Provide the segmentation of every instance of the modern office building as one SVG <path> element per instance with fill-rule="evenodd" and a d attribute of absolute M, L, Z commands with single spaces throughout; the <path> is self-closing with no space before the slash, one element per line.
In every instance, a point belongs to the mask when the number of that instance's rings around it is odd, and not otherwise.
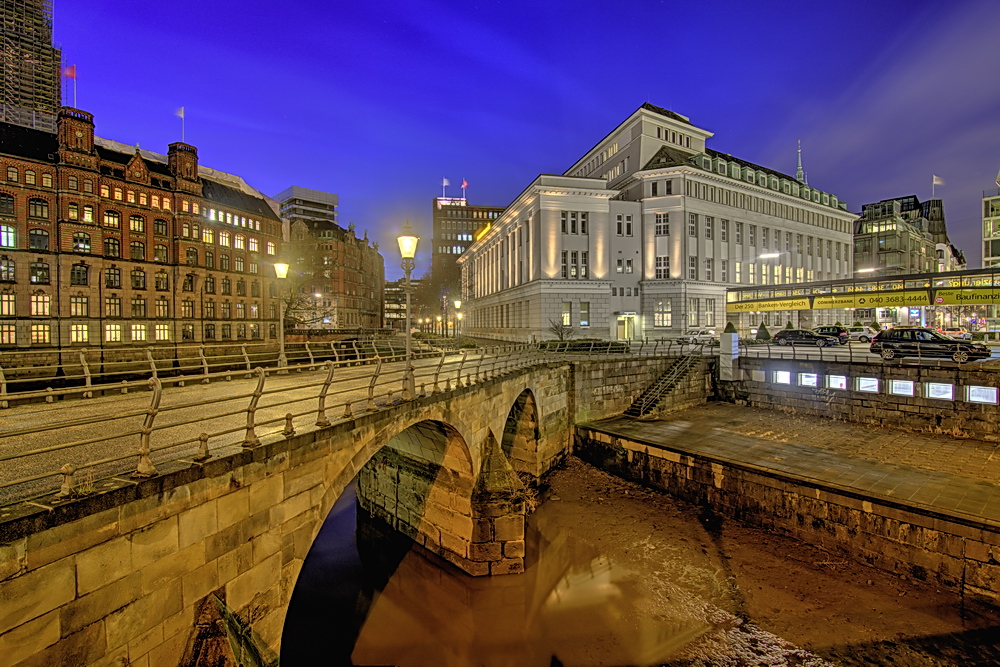
<path fill-rule="evenodd" d="M 473 242 L 474 234 L 497 218 L 504 211 L 503 207 L 479 206 L 469 205 L 466 198 L 448 198 L 442 197 L 433 199 L 432 220 L 433 227 L 432 252 L 432 276 L 436 283 L 446 286 L 445 292 L 456 292 L 460 284 L 460 271 L 456 260 Z"/>
<path fill-rule="evenodd" d="M 551 339 L 557 326 L 571 327 L 575 335 L 605 339 L 668 339 L 691 327 L 723 328 L 726 324 L 726 287 L 741 285 L 783 285 L 851 276 L 852 215 L 836 196 L 809 186 L 803 177 L 796 178 L 707 147 L 712 133 L 693 124 L 690 119 L 647 102 L 589 150 L 562 175 L 540 175 L 489 225 L 460 259 L 468 334 L 512 340 Z M 844 314 L 832 311 L 819 314 L 813 323 L 798 310 L 740 314 L 734 325 L 746 328 L 764 322 L 783 325 L 790 318 L 805 326 L 835 321 Z"/>
<path fill-rule="evenodd" d="M 369 241 L 367 232 L 359 240 L 353 222 L 345 229 L 337 223 L 338 195 L 292 185 L 276 195 L 282 217 L 289 226 L 289 241 L 286 259 L 290 265 L 289 273 L 290 287 L 294 295 L 289 304 L 288 317 L 294 327 L 302 329 L 374 329 L 383 327 L 384 260 L 378 251 L 378 244 Z"/>
<path fill-rule="evenodd" d="M 61 105 L 61 52 L 52 46 L 52 0 L 4 0 L 0 5 L 0 122 L 55 132 L 57 113 Z"/>
<path fill-rule="evenodd" d="M 921 202 L 912 195 L 863 205 L 861 217 L 856 220 L 854 227 L 854 264 L 857 270 L 875 271 L 881 276 L 923 273 L 964 269 L 964 255 L 951 244 L 948 238 L 942 202 L 939 198 Z"/>
<path fill-rule="evenodd" d="M 273 266 L 281 244 L 281 222 L 265 197 L 236 176 L 200 166 L 196 147 L 182 142 L 171 143 L 166 156 L 97 137 L 92 114 L 63 106 L 57 116 L 57 134 L 0 122 L 0 348 L 89 346 L 107 348 L 194 342 L 263 341 L 276 339 L 278 315 Z"/>
<path fill-rule="evenodd" d="M 385 326 L 400 331 L 405 331 L 406 307 L 405 277 L 395 281 L 385 282 L 384 297 Z M 411 327 L 418 327 L 418 319 L 422 319 L 423 314 L 416 304 L 411 293 Z M 421 279 L 411 278 L 411 289 L 414 294 L 420 289 L 422 283 Z"/>
<path fill-rule="evenodd" d="M 983 247 L 982 264 L 984 268 L 994 267 L 1000 265 L 1000 172 L 998 172 L 996 183 L 998 188 L 992 188 L 984 191 L 982 199 L 983 203 L 982 215 L 983 223 Z"/>

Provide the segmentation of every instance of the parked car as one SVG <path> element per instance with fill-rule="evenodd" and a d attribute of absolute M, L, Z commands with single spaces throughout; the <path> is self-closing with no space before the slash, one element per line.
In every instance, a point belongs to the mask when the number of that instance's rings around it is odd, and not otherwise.
<path fill-rule="evenodd" d="M 715 330 L 703 329 L 689 329 L 677 339 L 680 343 L 699 344 L 697 343 L 712 345 L 718 344 L 719 340 Z"/>
<path fill-rule="evenodd" d="M 952 328 L 938 329 L 939 332 L 955 339 L 972 340 L 972 334 L 964 327 L 954 327 Z"/>
<path fill-rule="evenodd" d="M 854 326 L 852 327 L 848 327 L 848 332 L 851 340 L 856 340 L 865 343 L 869 342 L 880 332 L 868 326 Z"/>
<path fill-rule="evenodd" d="M 814 332 L 826 335 L 834 336 L 838 338 L 840 344 L 847 345 L 850 341 L 850 335 L 848 329 L 839 325 L 823 325 L 812 329 Z"/>
<path fill-rule="evenodd" d="M 991 351 L 987 346 L 947 336 L 935 329 L 924 327 L 896 327 L 880 332 L 873 340 L 870 347 L 871 352 L 880 354 L 886 360 L 903 357 L 941 357 L 950 358 L 959 364 L 971 360 L 987 358 L 991 356 Z"/>
<path fill-rule="evenodd" d="M 811 330 L 801 329 L 781 329 L 772 336 L 772 340 L 779 345 L 798 345 L 807 344 L 821 347 L 826 346 L 840 345 L 840 341 L 838 337 L 819 333 Z"/>

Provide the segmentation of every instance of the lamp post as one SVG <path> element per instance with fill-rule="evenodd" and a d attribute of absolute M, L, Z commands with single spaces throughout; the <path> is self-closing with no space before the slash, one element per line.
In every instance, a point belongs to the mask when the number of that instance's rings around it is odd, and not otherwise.
<path fill-rule="evenodd" d="M 414 258 L 419 237 L 414 235 L 407 220 L 404 226 L 403 232 L 397 239 L 402 259 L 401 266 L 405 273 L 405 303 L 406 323 L 405 346 L 405 368 L 403 380 L 403 389 L 402 396 L 403 400 L 412 400 L 415 393 L 415 385 L 414 370 L 411 364 L 411 273 L 415 266 Z"/>
<path fill-rule="evenodd" d="M 460 310 L 462 303 L 463 302 L 459 299 L 454 300 L 455 316 L 455 333 L 456 341 L 458 341 L 460 337 L 460 323 L 462 318 L 462 314 Z"/>
<path fill-rule="evenodd" d="M 443 336 L 443 331 L 444 331 L 442 323 L 442 315 L 437 315 L 436 318 L 437 325 L 436 326 L 436 334 Z"/>
<path fill-rule="evenodd" d="M 284 321 L 285 315 L 284 283 L 289 269 L 289 263 L 277 262 L 273 265 L 279 285 L 279 346 L 278 367 L 282 368 L 287 366 L 287 359 L 285 351 Z M 288 372 L 279 370 L 279 372 Z"/>

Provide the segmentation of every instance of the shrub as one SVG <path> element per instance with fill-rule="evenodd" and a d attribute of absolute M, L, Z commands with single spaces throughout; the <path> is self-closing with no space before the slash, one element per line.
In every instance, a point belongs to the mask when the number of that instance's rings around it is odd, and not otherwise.
<path fill-rule="evenodd" d="M 793 329 L 795 328 L 790 320 L 788 320 L 786 324 L 785 329 Z"/>
<path fill-rule="evenodd" d="M 759 327 L 757 333 L 757 339 L 762 340 L 770 340 L 771 336 L 764 322 L 762 322 Z"/>
<path fill-rule="evenodd" d="M 726 326 L 723 332 L 726 333 L 737 333 L 737 331 L 735 327 L 731 321 L 729 321 Z"/>

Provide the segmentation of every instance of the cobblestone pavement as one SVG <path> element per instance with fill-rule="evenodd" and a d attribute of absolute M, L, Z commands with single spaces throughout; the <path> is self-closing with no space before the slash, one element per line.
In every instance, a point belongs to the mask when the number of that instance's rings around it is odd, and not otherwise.
<path fill-rule="evenodd" d="M 1000 522 L 1000 443 L 861 425 L 819 417 L 796 415 L 723 403 L 712 403 L 663 415 L 660 420 L 640 421 L 617 417 L 590 424 L 599 430 L 642 441 L 752 465 L 926 507 Z"/>

